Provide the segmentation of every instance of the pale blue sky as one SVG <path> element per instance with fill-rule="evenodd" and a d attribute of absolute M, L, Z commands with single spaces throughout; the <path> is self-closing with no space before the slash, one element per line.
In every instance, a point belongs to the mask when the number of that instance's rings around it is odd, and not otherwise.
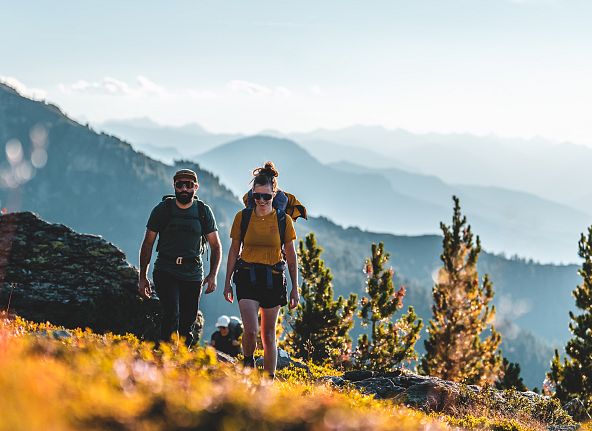
<path fill-rule="evenodd" d="M 465 132 L 528 137 L 538 135 L 592 145 L 592 122 L 588 119 L 592 101 L 592 0 L 521 0 L 297 1 L 76 1 L 0 1 L 0 75 L 7 81 L 16 82 L 59 105 L 70 115 L 96 122 L 111 118 L 150 117 L 164 125 L 197 122 L 214 131 L 255 132 L 268 127 L 293 132 L 321 127 L 334 128 L 357 124 L 380 124 L 390 128 L 400 127 L 417 132 Z"/>

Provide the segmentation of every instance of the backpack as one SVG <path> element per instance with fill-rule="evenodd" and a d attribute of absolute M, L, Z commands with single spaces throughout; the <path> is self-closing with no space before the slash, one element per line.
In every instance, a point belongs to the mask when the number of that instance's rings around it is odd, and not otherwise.
<path fill-rule="evenodd" d="M 282 190 L 278 190 L 272 204 L 273 208 L 282 210 L 295 221 L 300 217 L 307 219 L 307 211 L 304 205 L 293 195 Z M 243 202 L 246 208 L 255 208 L 255 202 L 252 196 L 252 190 L 249 190 L 243 197 Z"/>
<path fill-rule="evenodd" d="M 198 208 L 198 219 L 200 223 L 202 234 L 200 240 L 200 248 L 199 255 L 203 255 L 207 248 L 208 242 L 206 236 L 203 232 L 205 231 L 206 223 L 206 212 L 205 203 L 197 198 L 194 194 L 194 203 L 196 203 Z M 165 195 L 162 199 L 167 210 L 166 215 L 167 213 L 168 217 L 164 224 L 164 227 L 160 230 L 164 231 L 173 217 L 173 205 L 175 205 L 175 195 Z M 156 251 L 159 251 L 159 248 L 160 238 L 157 244 Z M 190 217 L 193 219 L 196 217 Z"/>
<path fill-rule="evenodd" d="M 231 316 L 230 318 L 230 322 L 228 326 L 231 336 L 232 340 L 238 340 L 242 334 L 244 329 L 242 321 L 236 316 Z"/>

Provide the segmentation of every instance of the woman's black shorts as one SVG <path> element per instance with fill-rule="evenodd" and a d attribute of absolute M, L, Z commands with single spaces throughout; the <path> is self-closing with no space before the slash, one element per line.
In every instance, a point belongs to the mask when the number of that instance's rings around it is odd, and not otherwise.
<path fill-rule="evenodd" d="M 257 301 L 262 308 L 272 308 L 278 306 L 283 306 L 287 304 L 287 285 L 284 268 L 286 263 L 281 262 L 273 266 L 258 264 L 253 264 L 240 260 L 237 261 L 233 275 L 233 280 L 236 287 L 236 295 L 239 302 L 242 299 L 251 299 Z"/>

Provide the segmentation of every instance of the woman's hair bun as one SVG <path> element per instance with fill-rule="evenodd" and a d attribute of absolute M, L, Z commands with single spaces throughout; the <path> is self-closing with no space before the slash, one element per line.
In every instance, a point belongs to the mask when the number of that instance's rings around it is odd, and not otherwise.
<path fill-rule="evenodd" d="M 278 177 L 279 173 L 274 164 L 272 161 L 268 161 L 263 165 L 265 166 L 257 168 L 253 171 L 253 175 L 256 176 L 260 175 L 264 175 L 272 177 Z"/>

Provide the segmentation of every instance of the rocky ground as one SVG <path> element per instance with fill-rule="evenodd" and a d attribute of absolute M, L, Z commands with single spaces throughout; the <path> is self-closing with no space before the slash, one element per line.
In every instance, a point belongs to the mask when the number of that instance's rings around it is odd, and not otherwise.
<path fill-rule="evenodd" d="M 426 412 L 444 413 L 457 415 L 461 413 L 479 414 L 489 416 L 511 417 L 522 416 L 524 420 L 543 423 L 549 430 L 576 430 L 578 426 L 556 400 L 533 392 L 503 391 L 492 388 L 484 388 L 474 385 L 465 385 L 428 376 L 421 376 L 404 369 L 386 373 L 371 371 L 350 371 L 339 377 L 333 376 L 323 378 L 336 387 L 352 386 L 365 394 L 372 394 L 379 399 L 392 399 L 409 407 L 416 408 Z"/>

